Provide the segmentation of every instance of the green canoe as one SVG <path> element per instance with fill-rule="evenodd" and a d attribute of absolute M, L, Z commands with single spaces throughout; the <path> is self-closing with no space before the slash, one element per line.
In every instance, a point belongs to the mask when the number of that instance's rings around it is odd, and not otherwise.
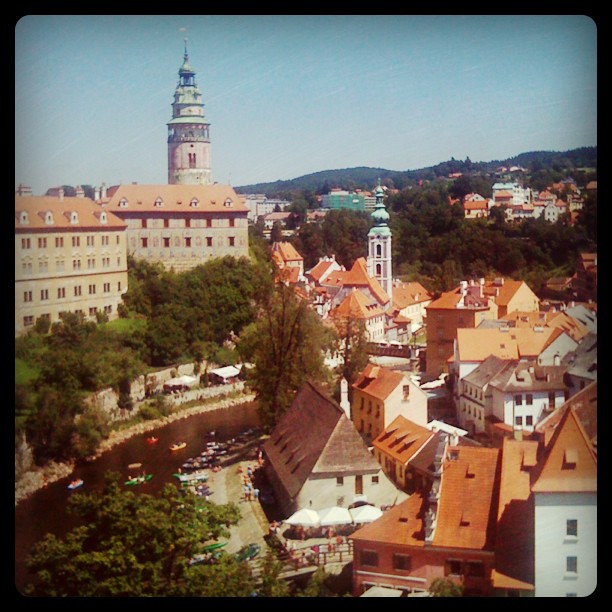
<path fill-rule="evenodd" d="M 130 486 L 140 484 L 145 482 L 151 480 L 152 476 L 152 474 L 147 474 L 143 476 L 139 476 L 126 481 L 125 482 L 124 484 Z"/>

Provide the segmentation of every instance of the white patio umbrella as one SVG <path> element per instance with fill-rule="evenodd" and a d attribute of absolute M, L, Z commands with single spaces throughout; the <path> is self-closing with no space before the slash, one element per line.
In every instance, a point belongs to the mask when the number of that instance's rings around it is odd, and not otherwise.
<path fill-rule="evenodd" d="M 358 507 L 357 507 L 350 510 L 350 513 L 355 523 L 368 523 L 373 521 L 379 518 L 383 513 L 380 509 L 370 505 L 363 505 Z"/>
<path fill-rule="evenodd" d="M 321 526 L 343 525 L 352 524 L 353 520 L 348 509 L 336 506 L 326 508 L 318 511 Z"/>
<path fill-rule="evenodd" d="M 314 527 L 319 526 L 319 516 L 316 511 L 306 508 L 304 508 L 297 511 L 283 522 L 290 525 L 296 525 L 306 527 Z"/>

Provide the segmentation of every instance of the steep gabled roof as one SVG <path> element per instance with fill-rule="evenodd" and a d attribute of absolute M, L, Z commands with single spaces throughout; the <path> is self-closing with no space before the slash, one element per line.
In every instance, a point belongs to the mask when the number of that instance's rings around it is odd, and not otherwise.
<path fill-rule="evenodd" d="M 356 260 L 351 268 L 342 278 L 342 284 L 347 287 L 368 287 L 381 305 L 383 305 L 389 302 L 389 297 L 376 278 L 370 277 L 367 271 L 367 262 L 365 258 L 361 257 Z"/>
<path fill-rule="evenodd" d="M 352 471 L 371 471 L 375 474 L 380 468 L 354 427 L 340 407 L 326 393 L 311 382 L 307 382 L 302 386 L 290 407 L 280 420 L 263 447 L 269 462 L 289 496 L 293 498 L 297 495 L 308 478 L 314 473 Z"/>
<path fill-rule="evenodd" d="M 564 414 L 564 409 L 570 407 L 578 418 L 595 452 L 597 448 L 597 381 L 594 381 L 568 399 L 560 409 L 554 411 L 535 426 L 535 431 L 543 437 L 544 446 L 548 447 L 555 431 L 559 425 Z"/>
<path fill-rule="evenodd" d="M 376 301 L 372 303 L 372 300 L 367 298 L 365 294 L 358 290 L 352 290 L 344 299 L 337 308 L 335 308 L 329 315 L 336 319 L 356 319 L 361 320 L 368 319 L 385 314 Z"/>
<path fill-rule="evenodd" d="M 296 261 L 303 261 L 303 258 L 295 248 L 290 242 L 282 241 L 284 242 L 275 242 L 272 246 L 272 252 L 278 254 L 283 262 Z"/>
<path fill-rule="evenodd" d="M 570 406 L 565 406 L 559 423 L 553 435 L 538 473 L 534 477 L 534 483 L 531 488 L 534 493 L 544 493 L 597 492 L 597 459 L 586 433 L 574 411 Z"/>

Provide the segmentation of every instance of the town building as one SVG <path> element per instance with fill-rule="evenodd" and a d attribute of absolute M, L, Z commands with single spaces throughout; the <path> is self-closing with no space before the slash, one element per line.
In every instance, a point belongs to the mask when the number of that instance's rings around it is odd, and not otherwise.
<path fill-rule="evenodd" d="M 60 197 L 36 196 L 15 196 L 15 335 L 31 328 L 39 318 L 46 318 L 52 323 L 57 322 L 63 312 L 81 313 L 87 318 L 95 318 L 97 313 L 106 314 L 110 320 L 117 317 L 117 310 L 128 287 L 126 238 L 126 223 L 111 212 L 103 210 L 90 199 L 83 197 L 65 197 L 60 191 Z"/>
<path fill-rule="evenodd" d="M 400 414 L 417 425 L 425 427 L 428 421 L 427 404 L 427 396 L 406 372 L 397 371 L 369 363 L 352 386 L 351 411 L 351 418 L 357 429 L 369 443 L 376 437 Z"/>
<path fill-rule="evenodd" d="M 102 208 L 111 212 L 127 224 L 127 253 L 135 258 L 163 264 L 165 268 L 180 272 L 191 269 L 212 259 L 225 256 L 248 257 L 248 210 L 239 199 L 232 187 L 219 184 L 208 185 L 197 184 L 146 185 L 130 184 L 108 188 L 110 199 Z"/>
<path fill-rule="evenodd" d="M 264 217 L 269 214 L 275 212 L 283 212 L 291 203 L 290 201 L 278 199 L 270 199 L 264 194 L 247 194 L 243 195 L 239 194 L 240 197 L 249 210 L 248 217 L 249 221 L 255 224 L 260 217 Z"/>
<path fill-rule="evenodd" d="M 434 461 L 434 483 L 428 491 L 416 491 L 405 501 L 386 511 L 382 517 L 358 530 L 350 536 L 354 547 L 353 572 L 353 595 L 357 596 L 372 586 L 385 586 L 401 590 L 406 593 L 427 592 L 433 579 L 446 577 L 462 585 L 466 596 L 492 594 L 491 574 L 494 567 L 497 470 L 499 450 L 491 448 L 466 447 L 452 447 L 445 436 L 441 435 Z"/>
<path fill-rule="evenodd" d="M 392 301 L 392 307 L 396 310 L 398 315 L 405 317 L 410 320 L 413 330 L 419 329 L 424 324 L 427 313 L 427 306 L 431 303 L 432 297 L 428 291 L 418 282 L 402 282 L 397 280 L 393 282 Z"/>
<path fill-rule="evenodd" d="M 268 213 L 263 216 L 264 227 L 264 231 L 271 231 L 275 223 L 279 223 L 282 229 L 286 228 L 292 213 L 285 211 L 281 211 L 279 212 L 272 212 Z"/>
<path fill-rule="evenodd" d="M 263 445 L 266 475 L 273 488 L 281 509 L 287 517 L 300 508 L 310 508 L 317 510 L 333 506 L 347 507 L 357 501 L 365 501 L 377 506 L 394 504 L 405 497 L 389 480 L 358 434 L 346 413 L 321 389 L 309 381 L 302 386 L 289 409 L 279 420 L 270 437 Z"/>
<path fill-rule="evenodd" d="M 487 200 L 476 200 L 468 201 L 464 200 L 463 204 L 464 216 L 467 219 L 488 218 L 489 214 L 489 209 Z"/>
<path fill-rule="evenodd" d="M 512 183 L 498 183 L 493 184 L 492 189 L 494 205 L 508 205 L 512 204 L 517 205 L 530 202 L 532 198 L 532 194 L 530 188 L 524 188 L 521 184 L 516 182 Z"/>
<path fill-rule="evenodd" d="M 545 454 L 539 465 L 531 487 L 534 507 L 535 569 L 534 576 L 536 597 L 590 596 L 597 588 L 597 459 L 586 433 L 574 411 L 566 406 L 565 412 L 552 436 Z"/>
<path fill-rule="evenodd" d="M 363 194 L 355 192 L 351 192 L 337 188 L 332 188 L 328 194 L 324 194 L 321 198 L 321 207 L 325 209 L 335 209 L 333 210 L 346 209 L 356 211 L 365 211 L 365 197 Z"/>
<path fill-rule="evenodd" d="M 189 63 L 186 41 L 183 63 L 179 70 L 179 81 L 176 88 L 172 105 L 172 119 L 167 123 L 168 129 L 168 184 L 193 185 L 210 185 L 212 181 L 211 158 L 210 125 L 204 115 L 204 106 L 201 93 L 195 81 L 195 72 Z"/>
<path fill-rule="evenodd" d="M 352 289 L 338 306 L 330 311 L 329 316 L 334 323 L 339 332 L 341 337 L 346 337 L 349 328 L 356 330 L 359 325 L 363 325 L 365 335 L 367 342 L 382 342 L 385 338 L 385 314 L 376 301 L 366 296 L 366 294 L 353 287 Z"/>
<path fill-rule="evenodd" d="M 280 273 L 283 280 L 295 285 L 298 281 L 303 280 L 304 274 L 303 258 L 291 243 L 282 241 L 284 242 L 274 242 L 271 248 L 272 259 Z"/>
<path fill-rule="evenodd" d="M 597 253 L 582 253 L 576 269 L 573 286 L 579 300 L 597 300 Z"/>
<path fill-rule="evenodd" d="M 591 332 L 580 341 L 573 351 L 564 356 L 561 362 L 565 369 L 565 382 L 572 395 L 583 389 L 590 384 L 597 381 L 597 334 Z"/>

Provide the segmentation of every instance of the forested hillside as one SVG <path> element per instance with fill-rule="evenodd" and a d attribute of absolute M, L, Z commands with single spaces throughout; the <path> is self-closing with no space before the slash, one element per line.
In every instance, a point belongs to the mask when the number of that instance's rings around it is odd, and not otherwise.
<path fill-rule="evenodd" d="M 481 176 L 490 180 L 491 184 L 505 175 L 499 169 L 503 167 L 521 166 L 527 171 L 519 177 L 525 181 L 560 180 L 568 176 L 574 178 L 579 185 L 596 178 L 597 160 L 597 147 L 583 147 L 563 152 L 547 151 L 526 152 L 505 160 L 494 160 L 486 162 L 472 162 L 469 157 L 464 160 L 451 159 L 433 166 L 420 169 L 400 171 L 380 168 L 361 167 L 321 171 L 293 179 L 239 186 L 234 188 L 240 193 L 263 193 L 270 197 L 291 197 L 292 192 L 303 190 L 313 191 L 317 194 L 327 193 L 332 186 L 347 189 L 372 189 L 379 177 L 389 187 L 400 189 L 417 184 L 421 181 L 431 181 L 440 178 L 448 178 L 449 174 L 458 173 Z"/>

